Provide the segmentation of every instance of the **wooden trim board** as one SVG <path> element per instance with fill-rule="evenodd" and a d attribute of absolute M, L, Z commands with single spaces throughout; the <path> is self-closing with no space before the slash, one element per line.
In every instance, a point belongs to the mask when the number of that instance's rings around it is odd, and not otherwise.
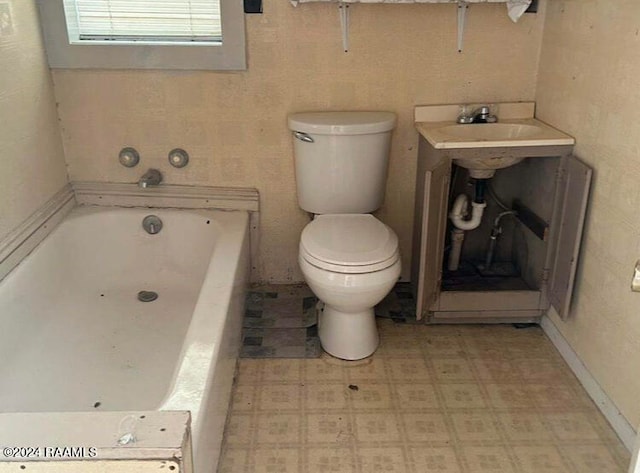
<path fill-rule="evenodd" d="M 11 271 L 44 239 L 71 210 L 76 204 L 71 186 L 67 184 L 50 199 L 3 239 L 0 243 L 0 281 Z"/>
<path fill-rule="evenodd" d="M 242 210 L 253 212 L 259 212 L 259 195 L 257 190 L 252 188 L 198 187 L 174 185 L 163 185 L 146 188 L 140 188 L 137 184 L 123 183 L 91 182 L 76 182 L 71 183 L 78 205 L 90 205 L 132 207 L 189 208 L 201 208 L 231 210 Z"/>

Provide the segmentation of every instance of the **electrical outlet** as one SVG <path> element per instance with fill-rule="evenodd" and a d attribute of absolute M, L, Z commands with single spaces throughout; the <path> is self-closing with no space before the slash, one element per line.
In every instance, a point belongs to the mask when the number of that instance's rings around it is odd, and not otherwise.
<path fill-rule="evenodd" d="M 9 3 L 4 2 L 0 4 L 0 36 L 8 36 L 14 33 L 11 11 Z"/>

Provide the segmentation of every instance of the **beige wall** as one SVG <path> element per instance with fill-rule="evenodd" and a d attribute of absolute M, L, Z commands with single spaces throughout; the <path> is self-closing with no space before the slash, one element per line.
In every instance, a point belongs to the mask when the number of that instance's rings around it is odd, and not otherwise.
<path fill-rule="evenodd" d="M 8 0 L 0 3 L 0 13 L 8 13 L 10 25 L 0 30 L 0 240 L 31 214 L 66 183 L 66 173 L 51 80 L 42 44 L 35 2 L 28 0 Z"/>
<path fill-rule="evenodd" d="M 249 71 L 238 73 L 56 70 L 54 77 L 71 180 L 100 180 L 133 182 L 150 166 L 161 168 L 168 183 L 258 187 L 262 206 L 259 272 L 262 279 L 281 282 L 301 279 L 296 259 L 299 233 L 307 222 L 307 215 L 297 207 L 291 139 L 286 126 L 286 114 L 302 110 L 377 109 L 396 111 L 400 120 L 394 135 L 386 201 L 378 215 L 399 233 L 406 275 L 409 267 L 417 136 L 411 123 L 414 104 L 456 103 L 468 101 L 533 100 L 543 15 L 527 15 L 515 26 L 507 17 L 504 5 L 479 5 L 470 7 L 464 54 L 456 52 L 456 5 L 354 5 L 351 9 L 351 52 L 343 54 L 336 4 L 307 4 L 294 8 L 285 0 L 265 0 L 263 15 L 247 15 Z M 118 150 L 125 145 L 137 147 L 142 156 L 141 165 L 131 171 L 117 164 Z M 184 147 L 193 159 L 185 170 L 171 169 L 166 161 L 166 153 L 174 147 Z"/>
<path fill-rule="evenodd" d="M 584 237 L 574 309 L 570 320 L 564 324 L 554 317 L 555 322 L 591 372 L 624 415 L 636 428 L 640 423 L 640 294 L 630 292 L 630 284 L 633 266 L 640 255 L 640 91 L 638 79 L 640 75 L 640 38 L 637 21 L 640 16 L 640 4 L 635 0 L 553 0 L 548 6 L 537 92 L 537 113 L 540 118 L 575 136 L 577 142 L 575 154 L 594 167 L 595 173 L 587 224 Z"/>

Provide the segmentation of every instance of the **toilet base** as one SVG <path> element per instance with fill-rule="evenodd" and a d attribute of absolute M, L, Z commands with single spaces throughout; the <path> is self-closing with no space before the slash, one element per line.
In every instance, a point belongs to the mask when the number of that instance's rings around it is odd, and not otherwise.
<path fill-rule="evenodd" d="M 323 349 L 332 356 L 346 360 L 359 360 L 374 354 L 379 344 L 379 337 L 373 307 L 359 312 L 342 312 L 326 304 L 318 303 L 318 334 Z"/>

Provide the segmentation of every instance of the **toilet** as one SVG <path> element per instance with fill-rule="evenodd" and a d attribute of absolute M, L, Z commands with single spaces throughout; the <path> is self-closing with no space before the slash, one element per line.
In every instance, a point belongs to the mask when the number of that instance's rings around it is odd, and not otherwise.
<path fill-rule="evenodd" d="M 318 312 L 318 332 L 323 349 L 332 356 L 347 360 L 358 360 L 370 356 L 378 348 L 379 338 L 375 321 L 374 306 L 386 296 L 399 278 L 401 267 L 398 239 L 393 230 L 370 214 L 382 205 L 387 174 L 391 132 L 396 122 L 395 114 L 388 112 L 310 112 L 293 114 L 288 117 L 288 124 L 293 134 L 298 205 L 315 217 L 303 230 L 300 239 L 298 261 L 306 282 L 320 301 Z"/>

